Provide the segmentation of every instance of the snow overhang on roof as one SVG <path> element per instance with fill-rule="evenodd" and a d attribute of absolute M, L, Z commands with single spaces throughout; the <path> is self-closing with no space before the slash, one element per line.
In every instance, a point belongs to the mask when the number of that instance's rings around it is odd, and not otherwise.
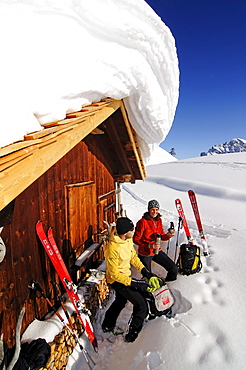
<path fill-rule="evenodd" d="M 66 119 L 56 122 L 43 125 L 43 129 L 26 135 L 22 141 L 19 141 L 0 149 L 0 177 L 1 181 L 0 194 L 0 210 L 6 206 L 31 184 L 51 167 L 83 139 L 90 146 L 97 145 L 103 153 L 105 160 L 105 165 L 108 169 L 116 181 L 121 182 L 140 180 L 144 180 L 146 175 L 144 164 L 138 144 L 136 135 L 129 121 L 123 102 L 121 100 L 105 99 L 100 102 L 84 107 L 78 112 L 67 114 Z"/>

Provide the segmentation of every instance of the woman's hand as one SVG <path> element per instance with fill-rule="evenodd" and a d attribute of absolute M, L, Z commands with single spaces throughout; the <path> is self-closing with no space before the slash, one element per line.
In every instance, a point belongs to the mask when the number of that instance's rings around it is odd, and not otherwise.
<path fill-rule="evenodd" d="M 158 251 L 162 250 L 161 245 L 160 247 L 160 243 L 155 242 L 152 244 L 150 244 L 151 247 L 158 250 Z"/>

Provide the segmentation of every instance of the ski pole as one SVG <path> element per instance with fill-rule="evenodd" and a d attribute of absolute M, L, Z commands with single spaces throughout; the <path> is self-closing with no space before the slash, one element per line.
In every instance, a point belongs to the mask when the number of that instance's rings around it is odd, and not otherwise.
<path fill-rule="evenodd" d="M 52 280 L 50 281 L 53 287 L 54 291 L 56 297 L 60 303 L 68 321 L 71 328 L 74 329 L 74 325 L 73 324 L 70 316 L 67 310 L 65 305 L 61 294 L 61 290 L 60 286 L 56 281 Z"/>
<path fill-rule="evenodd" d="M 72 322 L 71 317 L 68 312 L 64 303 L 63 297 L 62 297 L 61 293 L 61 289 L 60 284 L 53 280 L 51 280 L 51 283 L 53 287 L 55 295 L 61 304 L 63 310 L 65 314 L 71 328 L 72 330 L 73 328 L 73 334 L 76 336 L 76 333 L 74 333 L 75 328 Z M 76 342 L 79 344 L 81 350 L 84 351 L 86 350 L 82 347 L 81 349 L 81 345 L 79 341 L 79 338 L 76 337 Z M 95 363 L 87 351 L 86 354 L 90 359 L 92 363 L 95 365 Z"/>
<path fill-rule="evenodd" d="M 178 244 L 179 234 L 180 228 L 182 220 L 182 218 L 183 217 L 179 216 L 178 228 L 177 233 L 176 246 L 175 250 L 175 254 L 174 263 L 176 260 L 177 250 L 178 246 L 179 242 Z"/>
<path fill-rule="evenodd" d="M 90 365 L 88 357 L 90 358 L 94 365 L 95 365 L 95 363 L 89 355 L 87 351 L 85 349 L 80 342 L 78 337 L 71 329 L 66 323 L 62 316 L 57 311 L 55 307 L 44 292 L 43 291 L 39 282 L 32 280 L 30 285 L 29 287 L 35 291 L 39 291 L 41 295 L 46 301 L 54 313 L 55 313 L 62 323 L 67 329 L 78 344 L 83 354 L 88 366 L 90 370 L 92 370 L 92 368 Z"/>
<path fill-rule="evenodd" d="M 170 243 L 170 239 L 169 238 L 168 242 L 166 254 L 168 255 Z"/>
<path fill-rule="evenodd" d="M 174 232 L 174 223 L 172 222 L 170 222 L 170 226 L 168 230 L 169 232 L 173 234 Z M 168 240 L 167 251 L 167 255 L 168 255 L 170 244 L 170 239 Z"/>

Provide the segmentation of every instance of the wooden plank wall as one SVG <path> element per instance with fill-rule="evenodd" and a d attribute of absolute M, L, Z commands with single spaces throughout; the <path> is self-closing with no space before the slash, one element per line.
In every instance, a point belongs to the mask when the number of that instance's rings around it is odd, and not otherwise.
<path fill-rule="evenodd" d="M 32 279 L 39 281 L 48 295 L 52 295 L 50 281 L 57 277 L 42 246 L 38 241 L 35 231 L 35 223 L 41 219 L 46 230 L 50 226 L 54 226 L 54 235 L 58 246 L 62 252 L 65 261 L 69 264 L 69 260 L 73 253 L 66 234 L 65 215 L 65 186 L 79 182 L 94 181 L 96 185 L 96 199 L 105 194 L 111 192 L 116 188 L 113 178 L 100 159 L 100 153 L 97 157 L 90 152 L 85 142 L 81 142 L 16 198 L 12 223 L 3 227 L 1 235 L 6 245 L 7 251 L 5 259 L 0 265 L 0 330 L 4 335 L 4 341 L 10 346 L 14 344 L 16 322 L 22 306 L 26 304 L 26 313 L 24 317 L 22 332 L 34 318 L 40 318 L 47 312 L 48 308 L 42 299 L 34 299 L 30 293 L 28 286 Z M 96 217 L 94 227 L 97 231 L 98 221 Z M 81 222 L 85 225 L 87 220 L 82 218 Z M 88 198 L 88 207 L 93 206 Z"/>

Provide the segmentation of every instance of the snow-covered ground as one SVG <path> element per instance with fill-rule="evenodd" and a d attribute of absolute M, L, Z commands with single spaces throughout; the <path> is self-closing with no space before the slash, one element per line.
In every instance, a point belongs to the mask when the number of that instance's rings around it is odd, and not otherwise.
<path fill-rule="evenodd" d="M 200 245 L 199 239 L 187 193 L 188 189 L 193 189 L 197 196 L 211 257 L 202 257 L 203 268 L 200 273 L 188 277 L 179 275 L 177 281 L 168 284 L 170 289 L 182 295 L 183 307 L 189 301 L 193 307 L 185 313 L 178 314 L 172 319 L 161 317 L 146 323 L 135 343 L 125 343 L 122 336 L 107 339 L 101 332 L 100 326 L 104 313 L 104 308 L 99 312 L 97 320 L 94 324 L 99 343 L 99 354 L 89 351 L 96 363 L 94 369 L 119 370 L 195 370 L 199 369 L 238 370 L 245 369 L 246 354 L 245 333 L 246 328 L 245 317 L 246 285 L 244 268 L 246 263 L 245 250 L 246 230 L 245 226 L 246 212 L 246 153 L 235 153 L 215 156 L 195 158 L 147 167 L 147 180 L 136 184 L 123 184 L 123 200 L 128 216 L 135 222 L 143 215 L 149 199 L 156 198 L 160 201 L 164 226 L 167 227 L 172 220 L 177 227 L 178 216 L 173 202 L 177 197 L 182 200 L 192 234 L 196 242 Z M 72 370 L 87 369 L 82 354 L 75 350 L 70 358 L 67 369 Z M 131 311 L 130 303 L 122 312 L 117 324 L 126 330 Z M 169 255 L 174 258 L 176 239 L 169 245 Z M 164 277 L 165 270 L 155 264 L 154 271 Z M 182 233 L 178 242 L 182 243 L 186 239 Z M 167 248 L 164 242 L 163 249 Z"/>
<path fill-rule="evenodd" d="M 92 369 L 99 370 L 155 370 L 195 370 L 199 369 L 240 370 L 245 368 L 246 355 L 245 332 L 246 328 L 245 319 L 246 284 L 244 268 L 246 263 L 245 250 L 246 231 L 245 227 L 246 209 L 246 152 L 204 157 L 147 166 L 147 181 L 123 185 L 123 201 L 128 215 L 135 223 L 145 211 L 148 200 L 156 198 L 160 201 L 164 227 L 168 227 L 171 220 L 177 225 L 178 218 L 174 203 L 175 198 L 181 198 L 192 234 L 197 244 L 201 246 L 187 192 L 190 188 L 196 191 L 211 257 L 202 257 L 203 268 L 200 273 L 188 277 L 179 275 L 177 281 L 168 284 L 170 288 L 180 302 L 181 313 L 170 319 L 160 317 L 146 323 L 135 343 L 125 343 L 122 336 L 115 337 L 103 334 L 100 326 L 104 316 L 105 309 L 101 309 L 94 324 L 95 331 L 99 344 L 99 352 L 95 354 L 87 339 L 83 342 L 95 362 Z M 34 322 L 24 334 L 22 340 L 30 340 L 41 336 L 51 341 L 60 327 L 57 317 L 53 317 L 47 322 Z M 67 370 L 79 370 L 87 368 L 83 355 L 76 347 L 67 364 Z M 117 324 L 126 331 L 132 308 L 129 303 L 119 317 Z M 174 258 L 176 239 L 169 244 L 169 257 Z M 154 264 L 154 271 L 165 278 L 165 270 Z M 186 240 L 182 231 L 179 240 L 179 245 Z M 167 248 L 167 243 L 163 241 L 163 250 Z M 153 159 L 155 163 L 159 158 Z"/>

